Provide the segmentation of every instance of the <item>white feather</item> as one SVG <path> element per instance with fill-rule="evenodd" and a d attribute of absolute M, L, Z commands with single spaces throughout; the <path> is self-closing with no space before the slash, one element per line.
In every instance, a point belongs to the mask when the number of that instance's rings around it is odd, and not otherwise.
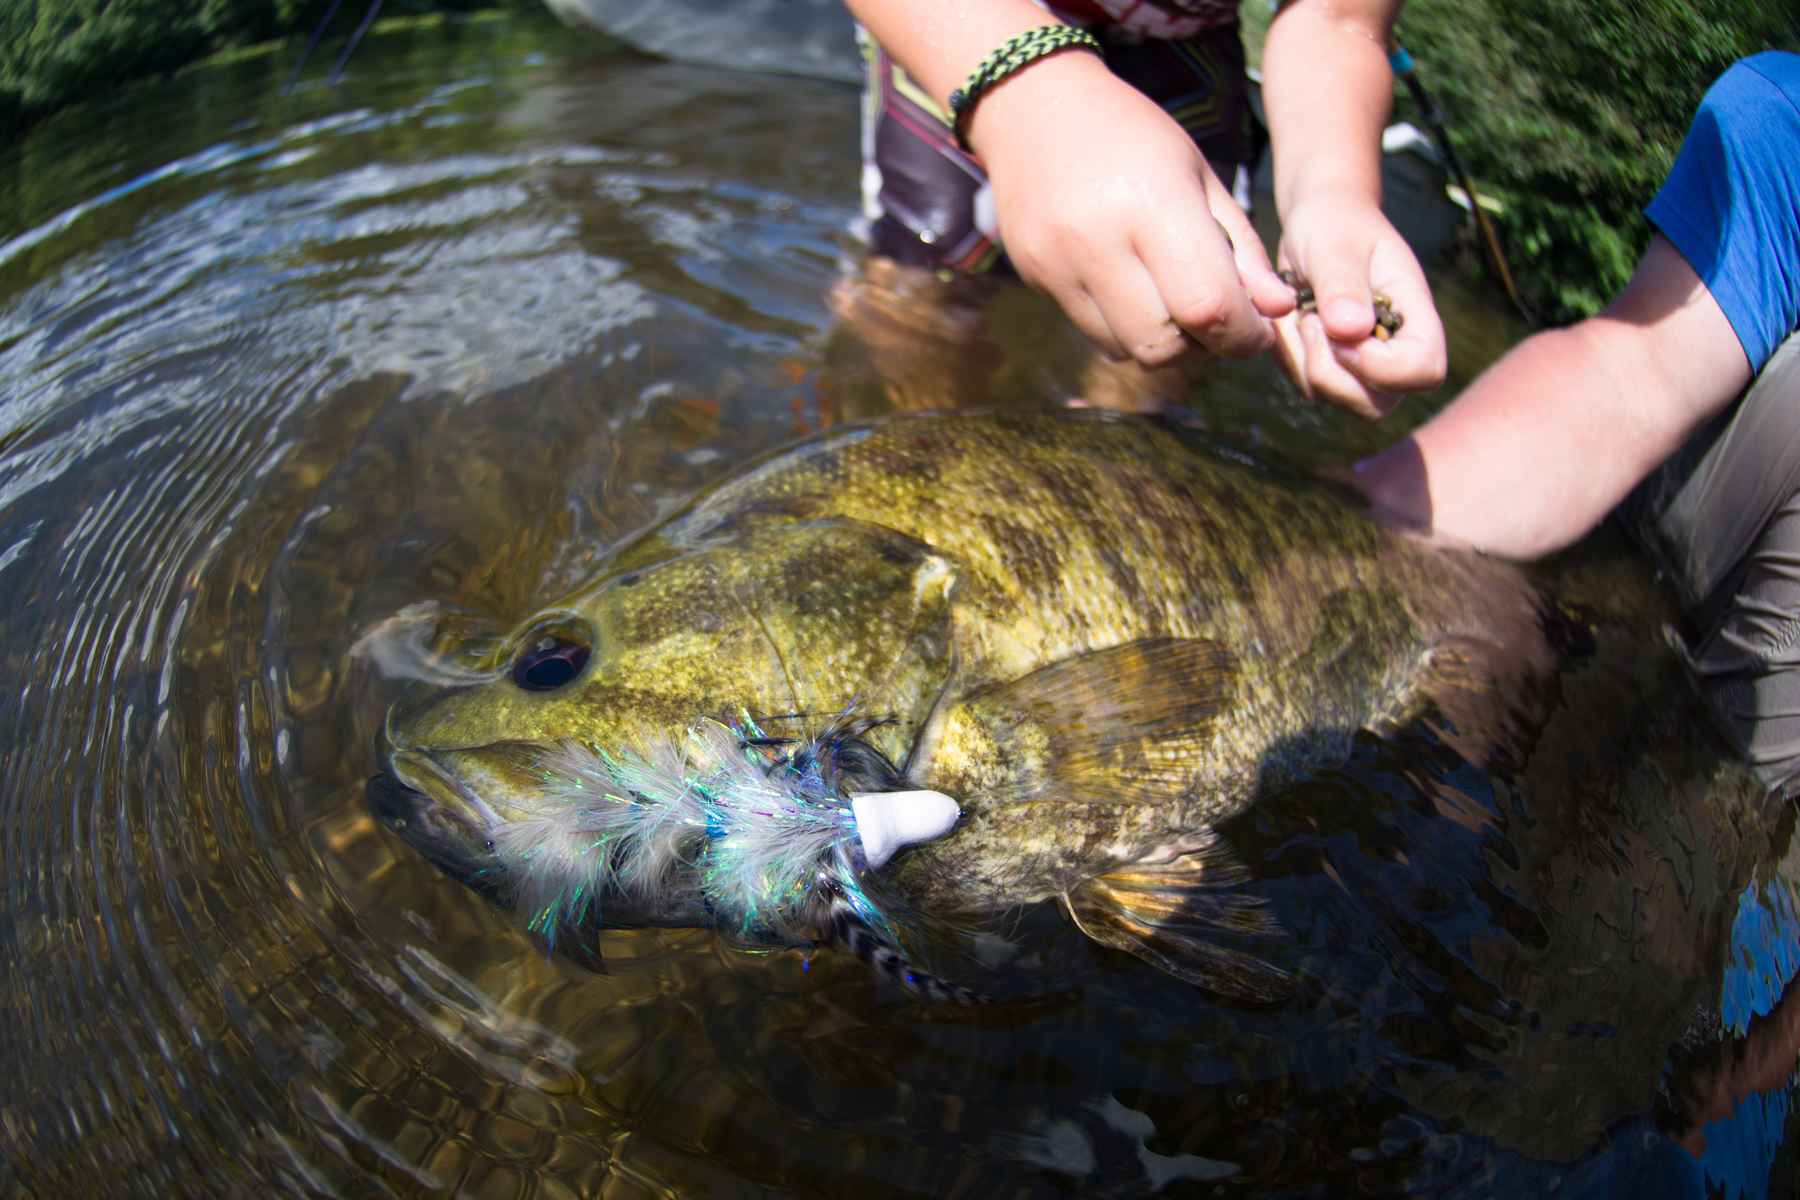
<path fill-rule="evenodd" d="M 565 743 L 547 752 L 540 766 L 545 784 L 525 817 L 500 824 L 491 834 L 497 854 L 516 888 L 517 903 L 535 927 L 551 937 L 562 919 L 579 922 L 611 898 L 656 902 L 660 907 L 706 906 L 719 924 L 746 933 L 763 930 L 784 936 L 798 936 L 807 904 L 822 884 L 850 891 L 866 906 L 853 866 L 856 828 L 847 797 L 830 794 L 816 770 L 795 768 L 810 755 L 772 759 L 735 730 L 710 720 L 690 728 L 682 738 L 614 756 L 582 744 Z"/>

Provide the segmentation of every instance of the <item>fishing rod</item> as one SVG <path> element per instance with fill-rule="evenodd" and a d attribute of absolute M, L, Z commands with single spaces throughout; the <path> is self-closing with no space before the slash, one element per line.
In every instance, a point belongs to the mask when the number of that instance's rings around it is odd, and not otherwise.
<path fill-rule="evenodd" d="M 348 60 L 376 18 L 382 5 L 382 0 L 373 1 L 337 60 L 329 81 L 334 85 L 340 81 Z M 312 34 L 288 81 L 287 90 L 292 90 L 343 0 L 332 0 L 331 5 Z"/>
<path fill-rule="evenodd" d="M 1490 260 L 1511 302 L 1529 325 L 1538 325 L 1536 317 L 1517 289 L 1493 226 L 1481 204 L 1472 179 L 1456 153 L 1447 129 L 1443 112 L 1418 76 L 1415 60 L 1395 36 L 1390 41 L 1389 62 L 1396 75 L 1403 81 L 1433 134 L 1433 139 L 1464 193 Z"/>

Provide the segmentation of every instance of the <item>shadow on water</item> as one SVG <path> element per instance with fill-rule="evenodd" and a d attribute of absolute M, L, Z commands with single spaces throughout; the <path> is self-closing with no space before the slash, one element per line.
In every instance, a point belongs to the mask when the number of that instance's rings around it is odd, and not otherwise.
<path fill-rule="evenodd" d="M 0 1060 L 0 1193 L 315 1194 L 1138 1194 L 1791 1195 L 1797 871 L 1792 814 L 1723 765 L 1659 638 L 1660 600 L 1630 562 L 1599 544 L 1555 568 L 1595 644 L 1563 665 L 1540 732 L 1490 772 L 1469 768 L 1430 722 L 1356 743 L 1346 764 L 1286 789 L 1227 829 L 1287 936 L 1269 952 L 1304 981 L 1287 1004 L 1236 1008 L 1087 942 L 1047 909 L 1018 916 L 1019 969 L 1056 979 L 1072 1000 L 966 1015 L 883 994 L 848 956 L 733 953 L 700 932 L 606 934 L 606 975 L 548 958 L 505 917 L 380 830 L 362 801 L 384 712 L 425 658 L 364 637 L 407 612 L 444 647 L 487 639 L 588 573 L 608 549 L 752 455 L 834 421 L 893 405 L 868 349 L 833 327 L 828 297 L 854 250 L 856 107 L 847 88 L 652 63 L 520 17 L 372 35 L 343 86 L 279 95 L 288 62 L 251 58 L 46 123 L 4 161 L 0 275 L 0 658 L 16 685 L 0 704 Z M 1378 435 L 1302 405 L 1262 364 L 1232 364 L 1195 389 L 1189 422 L 1242 446 L 1311 466 Z M 1046 406 L 1080 387 L 1081 364 L 1028 298 L 1005 295 L 987 330 L 986 402 Z M 1461 371 L 1499 349 L 1498 320 L 1445 284 Z"/>

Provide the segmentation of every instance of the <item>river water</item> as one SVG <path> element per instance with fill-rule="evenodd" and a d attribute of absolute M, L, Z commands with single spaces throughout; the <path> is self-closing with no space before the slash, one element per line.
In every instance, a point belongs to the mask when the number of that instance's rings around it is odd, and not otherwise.
<path fill-rule="evenodd" d="M 1791 1078 L 1800 1037 L 1793 808 L 1764 800 L 1718 757 L 1660 644 L 1658 594 L 1614 547 L 1589 545 L 1558 567 L 1571 599 L 1616 614 L 1561 685 L 1562 721 L 1529 760 L 1478 773 L 1424 733 L 1361 743 L 1349 764 L 1271 800 L 1228 832 L 1287 937 L 1280 953 L 1306 986 L 1273 1008 L 1237 1007 L 1086 942 L 1051 911 L 1021 914 L 1014 937 L 1057 988 L 1058 1002 L 946 1012 L 880 990 L 848 955 L 744 954 L 701 932 L 606 934 L 604 975 L 549 957 L 509 918 L 439 874 L 369 816 L 363 792 L 387 704 L 440 666 L 418 635 L 498 628 L 579 579 L 607 549 L 751 455 L 844 419 L 937 402 L 1053 406 L 1091 384 L 1074 344 L 1029 297 L 1000 295 L 978 337 L 955 304 L 924 320 L 844 291 L 856 258 L 856 93 L 838 84 L 658 63 L 523 15 L 379 31 L 335 87 L 312 75 L 284 94 L 291 59 L 263 54 L 135 88 L 46 124 L 0 158 L 0 655 L 12 682 L 0 703 L 0 1193 L 32 1195 L 1011 1195 L 1786 1195 L 1794 1189 Z M 1184 420 L 1244 450 L 1316 466 L 1371 447 L 1428 405 L 1379 432 L 1299 404 L 1266 364 L 1230 364 L 1193 386 Z M 1518 336 L 1492 305 L 1446 280 L 1440 291 L 1462 379 Z"/>

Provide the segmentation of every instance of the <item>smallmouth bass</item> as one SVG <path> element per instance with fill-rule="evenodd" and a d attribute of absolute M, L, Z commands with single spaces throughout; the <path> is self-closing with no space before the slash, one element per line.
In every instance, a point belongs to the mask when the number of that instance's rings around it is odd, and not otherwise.
<path fill-rule="evenodd" d="M 1052 898 L 1093 938 L 1219 992 L 1262 998 L 1280 991 L 1280 972 L 1208 937 L 1218 930 L 1259 931 L 1259 913 L 1219 892 L 1237 875 L 1215 829 L 1265 794 L 1345 757 L 1353 737 L 1436 712 L 1457 749 L 1480 762 L 1530 706 L 1531 682 L 1552 670 L 1548 600 L 1513 566 L 1426 545 L 1374 523 L 1345 494 L 1197 446 L 1158 422 L 1089 413 L 919 415 L 831 431 L 754 463 L 616 551 L 588 583 L 520 624 L 487 661 L 484 681 L 395 708 L 385 731 L 387 772 L 370 783 L 370 805 L 432 861 L 568 946 L 600 927 L 711 926 L 749 943 L 839 941 L 919 993 L 962 1000 L 970 995 L 906 965 L 909 922 L 987 917 Z M 857 797 L 888 797 L 906 813 L 920 791 L 950 798 L 961 812 L 953 827 L 879 864 L 856 820 Z"/>

